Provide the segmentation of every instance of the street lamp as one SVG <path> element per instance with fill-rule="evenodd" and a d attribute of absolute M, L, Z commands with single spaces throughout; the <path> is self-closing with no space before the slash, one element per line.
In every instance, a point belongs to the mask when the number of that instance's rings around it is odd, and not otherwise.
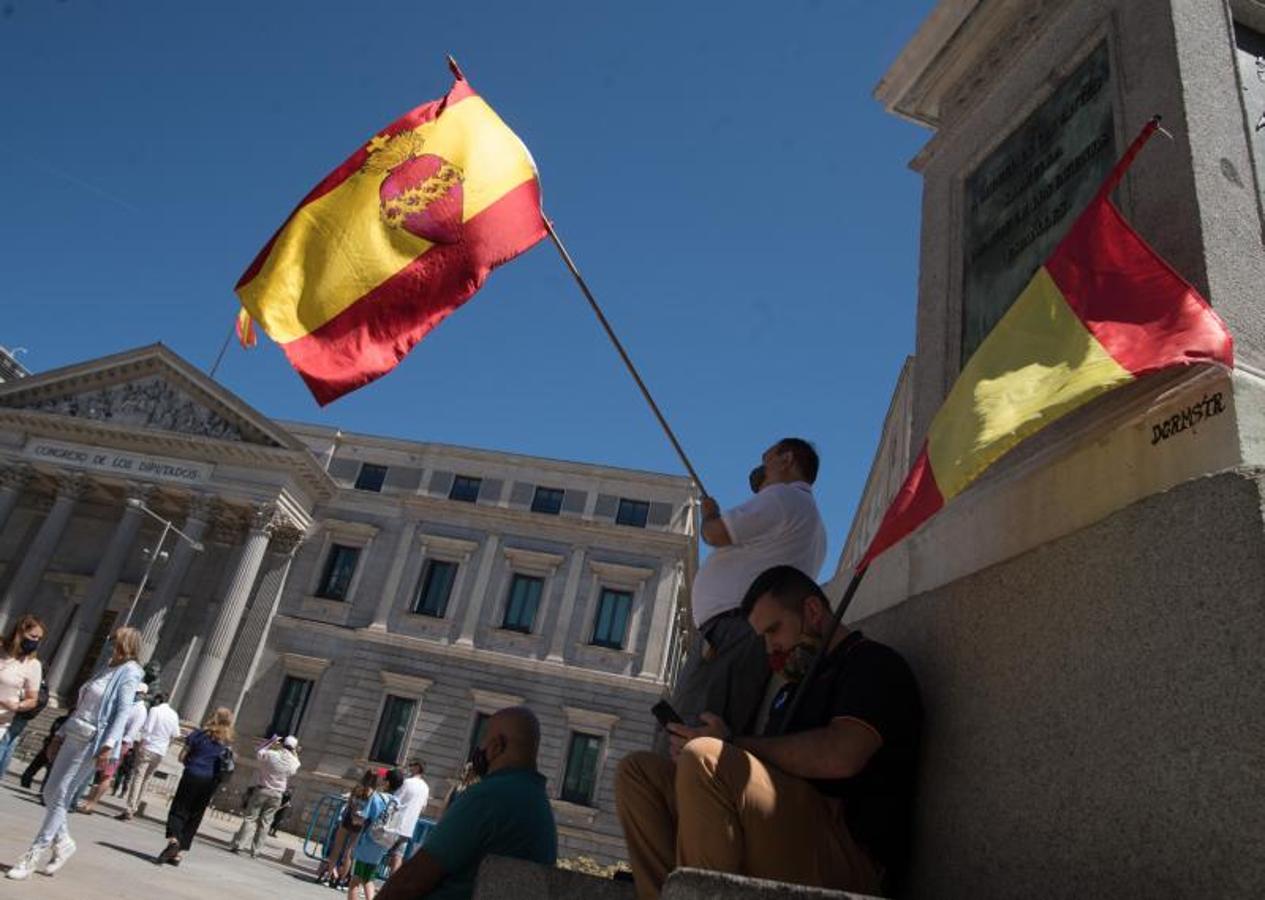
<path fill-rule="evenodd" d="M 168 553 L 162 549 L 169 533 L 173 533 L 180 539 L 184 540 L 196 552 L 204 551 L 204 544 L 190 537 L 175 526 L 172 521 L 154 512 L 139 498 L 127 499 L 127 505 L 163 523 L 164 527 L 156 546 L 148 554 L 149 558 L 141 580 L 135 592 L 121 626 L 128 626 L 149 579 L 155 563 L 168 557 Z"/>

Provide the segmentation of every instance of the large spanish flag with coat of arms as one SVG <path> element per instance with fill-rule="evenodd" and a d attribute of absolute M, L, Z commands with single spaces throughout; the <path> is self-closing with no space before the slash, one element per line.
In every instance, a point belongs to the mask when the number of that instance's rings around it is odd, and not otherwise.
<path fill-rule="evenodd" d="M 921 525 L 1019 443 L 1105 393 L 1153 373 L 1175 367 L 1202 364 L 1234 365 L 1231 334 L 1203 297 L 1148 246 L 1126 222 L 1109 197 L 1159 123 L 1155 119 L 1142 130 L 1081 215 L 967 363 L 932 422 L 927 439 L 857 569 L 864 569 L 878 556 Z"/>
<path fill-rule="evenodd" d="M 546 235 L 536 170 L 526 147 L 454 68 L 456 81 L 446 96 L 411 110 L 364 144 L 307 195 L 245 271 L 235 289 L 245 312 L 238 328 L 245 343 L 252 319 L 278 344 L 322 405 L 389 372 L 421 338 L 478 290 L 492 269 L 534 245 Z"/>

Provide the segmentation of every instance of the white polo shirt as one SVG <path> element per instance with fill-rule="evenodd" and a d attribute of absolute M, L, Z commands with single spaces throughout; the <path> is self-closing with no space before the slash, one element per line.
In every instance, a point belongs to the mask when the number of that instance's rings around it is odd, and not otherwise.
<path fill-rule="evenodd" d="M 171 740 L 179 735 L 180 729 L 178 715 L 170 705 L 164 702 L 151 708 L 140 734 L 144 752 L 163 756 L 167 753 Z"/>
<path fill-rule="evenodd" d="M 808 482 L 769 485 L 743 504 L 722 513 L 722 518 L 733 544 L 713 549 L 696 574 L 692 591 L 692 608 L 695 624 L 700 626 L 716 615 L 737 608 L 754 579 L 768 568 L 779 565 L 792 565 L 816 580 L 825 558 L 827 543 L 826 531 Z"/>
<path fill-rule="evenodd" d="M 418 820 L 428 804 L 430 790 L 426 781 L 421 776 L 410 776 L 394 794 L 399 804 L 399 813 L 392 830 L 401 836 L 411 838 L 417 825 Z"/>

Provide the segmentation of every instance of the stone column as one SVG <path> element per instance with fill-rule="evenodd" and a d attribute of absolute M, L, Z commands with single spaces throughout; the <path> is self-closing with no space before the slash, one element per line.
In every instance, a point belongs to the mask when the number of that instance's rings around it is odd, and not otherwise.
<path fill-rule="evenodd" d="M 682 564 L 678 563 L 669 568 L 666 564 L 661 568 L 651 616 L 651 625 L 641 663 L 640 678 L 657 678 L 662 676 L 665 662 L 665 653 L 670 651 L 671 633 L 684 573 Z"/>
<path fill-rule="evenodd" d="M 58 477 L 58 489 L 49 511 L 31 543 L 26 549 L 21 562 L 0 603 L 0 633 L 4 633 L 15 615 L 29 604 L 72 514 L 76 502 L 88 483 L 81 473 L 68 473 Z"/>
<path fill-rule="evenodd" d="M 367 628 L 377 631 L 386 631 L 389 615 L 396 601 L 403 572 L 409 558 L 418 523 L 414 521 L 408 521 L 401 531 L 385 584 L 372 622 Z"/>
<path fill-rule="evenodd" d="M 90 646 L 94 635 L 115 588 L 144 518 L 143 509 L 133 505 L 133 501 L 144 502 L 153 490 L 151 485 L 129 484 L 124 510 L 107 547 L 97 565 L 84 597 L 51 665 L 47 678 L 51 693 L 61 697 L 71 689 L 71 682 L 83 661 L 85 654 L 94 652 L 98 649 Z"/>
<path fill-rule="evenodd" d="M 217 696 L 219 704 L 231 708 L 236 716 L 257 669 L 272 621 L 283 593 L 296 551 L 305 536 L 296 528 L 279 528 L 273 538 L 257 589 L 237 636 L 223 673 L 221 688 Z"/>
<path fill-rule="evenodd" d="M 563 662 L 565 657 L 565 647 L 571 628 L 571 622 L 579 592 L 586 554 L 586 547 L 577 547 L 573 551 L 565 585 L 560 611 L 554 625 L 546 659 L 555 662 Z"/>
<path fill-rule="evenodd" d="M 26 464 L 18 464 L 6 468 L 0 472 L 0 532 L 4 528 L 22 492 L 32 477 L 32 470 Z"/>
<path fill-rule="evenodd" d="M 260 505 L 253 510 L 250 529 L 227 590 L 188 687 L 183 704 L 185 717 L 191 721 L 202 721 L 216 687 L 268 545 L 277 522 L 275 505 Z"/>
<path fill-rule="evenodd" d="M 169 612 L 178 598 L 181 586 L 197 551 L 188 542 L 177 537 L 167 564 L 158 579 L 156 588 L 148 598 L 142 596 L 132 624 L 143 632 L 142 662 L 147 662 L 153 655 Z M 213 497 L 195 494 L 181 529 L 192 540 L 201 541 L 218 503 Z"/>
<path fill-rule="evenodd" d="M 470 597 L 469 602 L 459 635 L 455 643 L 462 646 L 473 647 L 478 623 L 486 597 L 489 581 L 499 545 L 499 536 L 490 533 L 486 538 L 483 556 L 480 562 L 480 567 Z"/>

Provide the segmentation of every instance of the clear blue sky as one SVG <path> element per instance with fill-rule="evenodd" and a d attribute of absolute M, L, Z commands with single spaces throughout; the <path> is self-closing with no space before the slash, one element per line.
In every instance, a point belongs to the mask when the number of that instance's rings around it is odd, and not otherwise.
<path fill-rule="evenodd" d="M 541 168 L 545 205 L 711 490 L 726 507 L 746 497 L 746 473 L 773 439 L 792 433 L 815 440 L 824 458 L 817 490 L 832 539 L 826 570 L 832 571 L 865 479 L 894 380 L 913 342 L 920 181 L 906 166 L 928 134 L 883 112 L 870 91 L 933 4 L 931 0 L 778 2 L 169 3 L 0 0 L 0 344 L 29 348 L 22 360 L 36 372 L 160 340 L 202 368 L 210 365 L 237 310 L 231 287 L 254 254 L 304 193 L 377 129 L 450 86 L 443 54 L 453 52 L 473 85 L 528 144 Z M 220 381 L 268 416 L 334 424 L 345 429 L 671 472 L 683 471 L 553 250 L 545 243 L 494 273 L 484 290 L 422 343 L 388 377 L 320 410 L 274 345 L 228 351 Z"/>

